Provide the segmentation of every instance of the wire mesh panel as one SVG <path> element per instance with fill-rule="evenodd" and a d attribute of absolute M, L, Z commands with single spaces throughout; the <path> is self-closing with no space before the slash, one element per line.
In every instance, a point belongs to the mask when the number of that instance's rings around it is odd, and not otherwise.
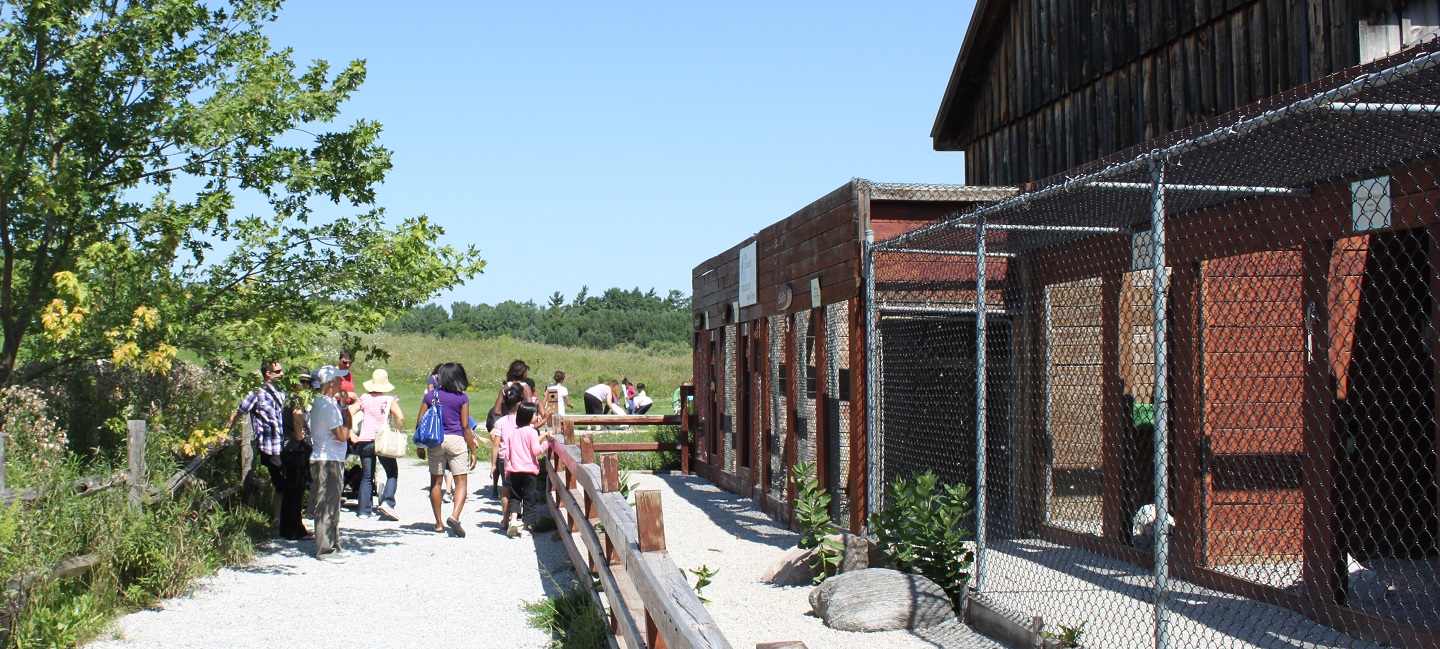
<path fill-rule="evenodd" d="M 1046 287 L 1046 428 L 1049 432 L 1049 497 L 1046 520 L 1054 525 L 1082 533 L 1101 535 L 1102 450 L 1101 352 L 1100 281 L 1094 277 Z"/>
<path fill-rule="evenodd" d="M 724 471 L 731 473 L 735 471 L 734 441 L 737 425 L 737 358 L 738 328 L 735 324 L 725 327 L 723 367 L 724 377 L 724 397 L 723 436 L 720 441 L 719 451 L 722 455 Z"/>
<path fill-rule="evenodd" d="M 796 391 L 798 403 L 796 422 L 797 458 L 800 462 L 814 463 L 816 459 L 815 450 L 816 395 L 815 384 L 815 340 L 812 328 L 813 310 L 794 314 L 796 353 L 797 368 L 796 373 Z"/>
<path fill-rule="evenodd" d="M 975 484 L 984 511 L 973 583 L 986 601 L 1022 620 L 1039 615 L 1049 629 L 1083 624 L 1086 647 L 1440 647 L 1440 472 L 1437 468 L 1440 347 L 1440 45 L 1431 40 L 1398 57 L 1336 76 L 1030 187 L 1026 192 L 878 243 L 871 270 L 880 344 L 874 355 L 882 407 L 874 435 L 885 481 L 930 468 L 947 481 Z M 976 410 L 977 379 L 989 394 Z"/>
<path fill-rule="evenodd" d="M 825 306 L 827 355 L 826 366 L 827 421 L 829 429 L 826 433 L 829 462 L 829 483 L 832 494 L 831 512 L 833 520 L 848 521 L 851 499 L 848 490 L 850 465 L 851 403 L 850 397 L 853 379 L 850 366 L 850 353 L 849 302 L 842 302 Z"/>
<path fill-rule="evenodd" d="M 790 362 L 786 355 L 786 341 L 789 317 L 785 316 L 770 316 L 768 320 L 769 333 L 769 397 L 771 411 L 769 445 L 769 474 L 771 478 L 768 490 L 771 496 L 784 501 L 785 487 L 787 459 L 784 455 L 788 425 L 787 370 Z"/>

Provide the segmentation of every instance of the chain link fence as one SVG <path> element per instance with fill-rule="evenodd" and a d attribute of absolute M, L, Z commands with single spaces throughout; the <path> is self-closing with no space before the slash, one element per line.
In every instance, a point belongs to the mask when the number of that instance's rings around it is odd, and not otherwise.
<path fill-rule="evenodd" d="M 1049 631 L 1082 625 L 1085 647 L 1428 647 L 1440 645 L 1440 485 L 1436 476 L 1440 378 L 1440 48 L 1432 42 L 1397 57 L 1287 93 L 1232 115 L 1027 188 L 1024 193 L 874 245 L 867 256 L 872 400 L 871 467 L 879 486 L 925 469 L 975 488 L 977 512 L 969 523 L 979 555 L 972 584 L 983 599 L 1024 619 L 1040 615 Z"/>

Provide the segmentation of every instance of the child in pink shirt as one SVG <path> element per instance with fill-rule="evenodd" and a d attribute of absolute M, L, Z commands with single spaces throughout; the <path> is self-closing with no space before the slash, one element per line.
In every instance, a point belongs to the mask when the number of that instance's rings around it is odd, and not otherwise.
<path fill-rule="evenodd" d="M 501 526 L 509 536 L 516 537 L 520 535 L 521 520 L 512 519 L 512 509 L 520 509 L 525 528 L 529 529 L 529 522 L 533 520 L 537 502 L 535 496 L 538 492 L 540 475 L 538 459 L 548 448 L 548 434 L 543 438 L 532 425 L 538 410 L 536 404 L 522 403 L 515 409 L 515 428 L 507 428 L 503 434 L 503 445 L 506 455 L 504 468 L 510 487 L 511 497 L 504 507 Z"/>

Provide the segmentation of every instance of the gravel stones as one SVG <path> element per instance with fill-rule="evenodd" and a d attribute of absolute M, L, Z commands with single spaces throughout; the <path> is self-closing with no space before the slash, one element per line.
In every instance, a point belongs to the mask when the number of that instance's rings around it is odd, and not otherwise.
<path fill-rule="evenodd" d="M 927 578 L 888 569 L 872 568 L 843 573 L 827 580 L 811 592 L 809 599 L 816 616 L 822 618 L 827 626 L 838 630 L 866 632 L 924 628 L 936 626 L 954 619 L 952 604 L 942 588 Z"/>

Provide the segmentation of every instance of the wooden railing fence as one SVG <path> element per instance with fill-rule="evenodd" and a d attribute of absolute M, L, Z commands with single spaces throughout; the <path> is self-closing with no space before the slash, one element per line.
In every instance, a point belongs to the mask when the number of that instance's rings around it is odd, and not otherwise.
<path fill-rule="evenodd" d="M 153 504 L 174 495 L 187 481 L 204 487 L 193 475 L 205 462 L 236 441 L 230 440 L 212 447 L 204 454 L 191 459 L 186 465 L 168 478 L 162 487 L 156 488 L 148 484 L 148 470 L 145 456 L 147 424 L 145 420 L 128 420 L 127 425 L 127 470 L 110 475 L 79 478 L 70 485 L 74 494 L 81 497 L 93 495 L 117 486 L 128 485 L 130 489 L 128 498 L 132 507 Z M 48 582 L 88 574 L 99 560 L 98 555 L 91 553 L 62 560 L 48 570 L 34 570 L 10 577 L 0 594 L 0 645 L 8 640 L 11 622 L 22 610 L 27 600 L 27 593 L 35 587 Z M 36 487 L 18 491 L 5 488 L 5 468 L 4 435 L 0 435 L 0 506 L 7 506 L 16 501 L 27 504 L 36 502 L 50 495 L 49 489 Z M 242 435 L 239 441 L 243 449 L 248 449 L 253 438 L 253 430 L 247 417 L 243 422 Z M 212 506 L 234 494 L 239 486 L 211 496 L 205 506 Z M 242 466 L 242 484 L 249 479 L 250 468 Z"/>
<path fill-rule="evenodd" d="M 593 424 L 666 425 L 681 424 L 680 416 L 555 416 L 550 425 L 562 436 L 552 445 L 547 466 L 546 503 L 578 575 L 594 574 L 600 582 L 600 594 L 593 587 L 585 589 L 600 610 L 606 611 L 613 631 L 611 646 L 631 648 L 723 648 L 731 646 L 667 552 L 659 491 L 636 490 L 634 507 L 621 495 L 617 451 L 679 450 L 688 471 L 688 445 L 684 443 L 596 443 L 592 434 L 580 433 L 578 446 L 560 443 L 575 438 L 575 426 Z"/>

